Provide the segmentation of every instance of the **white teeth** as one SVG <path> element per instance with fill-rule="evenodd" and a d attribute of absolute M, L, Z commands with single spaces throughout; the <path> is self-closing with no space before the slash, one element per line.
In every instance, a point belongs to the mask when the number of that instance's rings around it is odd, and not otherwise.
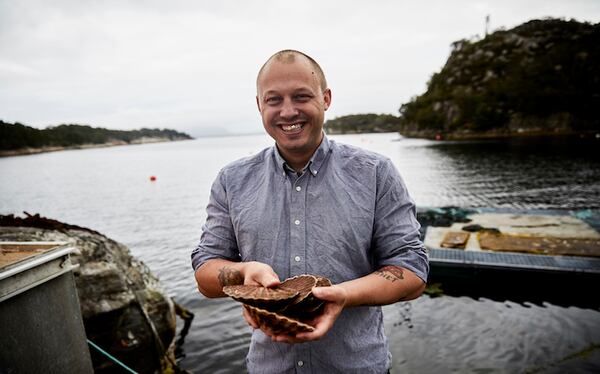
<path fill-rule="evenodd" d="M 282 128 L 285 131 L 290 131 L 295 130 L 302 127 L 302 125 L 300 124 L 294 124 L 292 125 L 283 125 Z"/>

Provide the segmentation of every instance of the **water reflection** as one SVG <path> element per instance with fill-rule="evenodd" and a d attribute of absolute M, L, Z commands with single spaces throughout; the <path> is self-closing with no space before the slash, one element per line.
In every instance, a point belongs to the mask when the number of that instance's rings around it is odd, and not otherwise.
<path fill-rule="evenodd" d="M 458 372 L 463 373 L 485 372 L 502 373 L 546 372 L 555 369 L 570 369 L 562 372 L 596 372 L 600 367 L 600 353 L 597 347 L 600 340 L 600 312 L 572 307 L 564 308 L 551 305 L 520 304 L 508 301 L 497 302 L 486 299 L 475 300 L 467 297 L 443 297 L 434 299 L 423 297 L 406 306 L 406 302 L 384 307 L 384 318 L 394 360 L 394 372 L 423 373 Z"/>
<path fill-rule="evenodd" d="M 416 153 L 418 158 L 427 160 L 427 181 L 431 183 L 437 180 L 436 190 L 441 194 L 431 205 L 436 206 L 438 200 L 453 201 L 453 205 L 479 207 L 508 207 L 520 209 L 579 209 L 600 207 L 600 152 L 596 152 L 600 140 L 594 139 L 553 138 L 536 140 L 527 142 L 521 139 L 497 141 L 459 142 L 431 142 L 426 145 L 407 146 L 407 151 Z"/>

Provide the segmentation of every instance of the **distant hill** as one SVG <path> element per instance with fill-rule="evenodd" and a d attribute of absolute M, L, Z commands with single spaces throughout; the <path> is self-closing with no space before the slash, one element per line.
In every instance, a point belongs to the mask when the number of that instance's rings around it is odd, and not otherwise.
<path fill-rule="evenodd" d="M 400 118 L 389 114 L 357 114 L 353 115 L 347 115 L 328 120 L 324 124 L 324 129 L 329 134 L 363 133 L 374 132 L 397 132 L 400 128 Z"/>
<path fill-rule="evenodd" d="M 600 131 L 600 117 L 597 112 L 600 107 L 600 24 L 581 23 L 573 20 L 546 19 L 530 21 L 512 29 L 497 31 L 478 41 L 462 40 L 453 43 L 451 54 L 441 71 L 433 75 L 428 83 L 427 91 L 401 106 L 400 111 L 401 118 L 400 133 L 406 136 L 433 137 L 439 134 L 448 138 L 549 134 L 562 134 Z"/>
<path fill-rule="evenodd" d="M 85 125 L 71 124 L 64 124 L 44 129 L 37 129 L 18 123 L 7 123 L 0 120 L 0 156 L 34 153 L 73 148 L 84 148 L 88 147 L 131 144 L 192 139 L 189 135 L 169 129 L 153 129 L 143 128 L 139 130 L 111 130 L 103 128 L 97 128 Z"/>

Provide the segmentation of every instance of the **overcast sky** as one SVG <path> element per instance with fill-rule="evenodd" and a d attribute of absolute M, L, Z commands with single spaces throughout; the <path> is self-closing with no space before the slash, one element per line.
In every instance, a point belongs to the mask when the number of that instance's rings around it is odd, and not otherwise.
<path fill-rule="evenodd" d="M 0 120 L 18 122 L 40 128 L 61 123 L 79 123 L 117 129 L 149 127 L 172 128 L 198 135 L 217 132 L 242 133 L 261 132 L 262 126 L 255 104 L 255 77 L 260 66 L 274 52 L 285 48 L 299 49 L 314 57 L 324 69 L 333 93 L 333 103 L 325 118 L 358 113 L 398 113 L 399 106 L 425 90 L 428 78 L 443 66 L 449 54 L 452 41 L 484 34 L 486 15 L 490 14 L 490 29 L 511 28 L 533 18 L 556 17 L 596 23 L 600 21 L 600 0 L 413 1 L 262 1 L 82 1 L 56 1 L 0 0 Z"/>

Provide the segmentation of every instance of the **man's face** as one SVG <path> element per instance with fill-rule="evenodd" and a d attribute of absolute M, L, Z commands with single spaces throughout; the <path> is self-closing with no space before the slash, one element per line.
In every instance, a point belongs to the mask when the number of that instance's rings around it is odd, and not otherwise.
<path fill-rule="evenodd" d="M 328 88 L 324 93 L 320 86 L 320 81 L 310 62 L 298 55 L 294 61 L 290 63 L 273 60 L 267 65 L 258 81 L 258 89 L 257 102 L 265 130 L 276 142 L 283 157 L 289 156 L 296 157 L 310 157 L 319 145 L 322 139 L 322 131 L 324 119 L 324 111 L 328 109 L 331 99 L 331 93 Z"/>

